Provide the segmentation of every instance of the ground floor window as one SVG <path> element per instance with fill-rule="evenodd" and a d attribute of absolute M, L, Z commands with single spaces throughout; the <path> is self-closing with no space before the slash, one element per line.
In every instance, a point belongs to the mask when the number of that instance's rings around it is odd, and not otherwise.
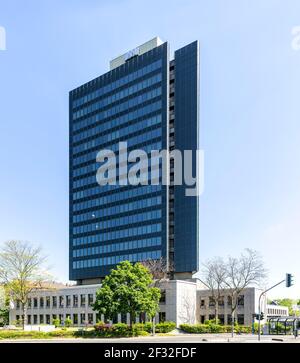
<path fill-rule="evenodd" d="M 166 313 L 164 312 L 159 312 L 159 323 L 165 322 L 166 320 Z"/>
<path fill-rule="evenodd" d="M 224 319 L 225 321 L 224 316 L 223 314 L 219 314 L 218 317 L 218 319 L 221 325 L 224 325 Z"/>
<path fill-rule="evenodd" d="M 229 314 L 227 316 L 227 324 L 230 325 L 232 324 L 232 316 L 233 315 Z"/>
<path fill-rule="evenodd" d="M 39 323 L 42 324 L 44 324 L 44 316 L 42 315 L 40 315 L 39 319 Z"/>
<path fill-rule="evenodd" d="M 204 324 L 205 320 L 205 315 L 201 315 L 200 318 L 200 323 L 203 324 Z"/>
<path fill-rule="evenodd" d="M 28 315 L 27 317 L 27 321 L 30 326 L 31 324 L 31 315 Z"/>
<path fill-rule="evenodd" d="M 80 324 L 85 324 L 85 319 L 86 321 L 85 317 L 85 313 L 81 313 L 80 316 Z"/>
<path fill-rule="evenodd" d="M 93 313 L 89 313 L 88 316 L 88 324 L 93 324 Z"/>
<path fill-rule="evenodd" d="M 139 322 L 141 323 L 145 323 L 146 319 L 146 314 L 144 313 L 140 313 L 139 318 Z"/>
<path fill-rule="evenodd" d="M 244 314 L 239 314 L 238 313 L 237 318 L 238 325 L 244 325 Z"/>
<path fill-rule="evenodd" d="M 37 315 L 34 315 L 33 318 L 34 321 L 32 322 L 36 325 L 38 323 L 38 319 Z"/>
<path fill-rule="evenodd" d="M 113 324 L 117 324 L 118 322 L 118 314 L 116 314 L 114 315 L 112 320 Z"/>
<path fill-rule="evenodd" d="M 125 324 L 127 324 L 127 314 L 126 313 L 122 313 L 121 316 L 121 322 Z"/>
<path fill-rule="evenodd" d="M 47 314 L 46 317 L 46 324 L 50 325 L 50 315 Z"/>
<path fill-rule="evenodd" d="M 97 313 L 96 314 L 96 322 L 100 322 L 101 320 L 101 314 Z"/>
<path fill-rule="evenodd" d="M 73 314 L 73 324 L 76 325 L 78 324 L 78 314 Z"/>
<path fill-rule="evenodd" d="M 214 314 L 210 314 L 209 316 L 209 320 L 214 320 L 215 319 L 215 315 Z"/>

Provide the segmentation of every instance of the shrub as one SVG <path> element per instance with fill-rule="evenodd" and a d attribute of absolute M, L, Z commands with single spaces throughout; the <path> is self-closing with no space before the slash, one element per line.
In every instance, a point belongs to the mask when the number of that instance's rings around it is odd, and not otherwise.
<path fill-rule="evenodd" d="M 53 319 L 53 325 L 56 327 L 54 328 L 58 328 L 60 325 L 60 319 L 56 318 L 57 319 Z"/>
<path fill-rule="evenodd" d="M 151 323 L 147 323 L 149 322 L 145 323 L 135 323 L 133 326 L 134 330 L 139 331 L 147 331 L 152 328 L 150 327 L 152 326 Z"/>
<path fill-rule="evenodd" d="M 174 322 L 169 321 L 165 322 L 159 323 L 155 325 L 155 332 L 158 333 L 168 333 L 175 329 L 176 328 L 176 324 Z M 148 323 L 138 323 L 134 325 L 134 328 L 138 331 L 145 331 L 149 333 L 152 333 L 152 323 L 150 322 L 146 322 Z"/>
<path fill-rule="evenodd" d="M 35 331 L 26 332 L 24 331 L 0 331 L 0 339 L 20 339 L 25 338 L 25 339 L 29 338 L 36 339 L 43 339 L 43 338 L 47 337 L 47 333 Z"/>
<path fill-rule="evenodd" d="M 70 317 L 67 317 L 65 320 L 64 325 L 65 323 L 65 327 L 69 328 L 72 324 L 72 321 Z"/>
<path fill-rule="evenodd" d="M 95 332 L 96 334 L 100 336 L 107 336 L 111 335 L 112 331 L 112 324 L 108 323 L 108 324 L 103 322 L 99 322 L 94 326 Z"/>
<path fill-rule="evenodd" d="M 180 329 L 188 333 L 194 334 L 215 333 L 230 333 L 231 331 L 231 326 L 227 325 L 218 325 L 214 323 L 210 322 L 209 324 L 193 324 L 195 325 L 187 324 L 182 324 L 180 325 Z M 235 325 L 234 328 L 234 332 L 241 334 L 243 334 L 241 333 L 247 334 L 252 332 L 252 328 L 247 326 L 241 326 Z"/>
<path fill-rule="evenodd" d="M 94 327 L 96 336 L 107 337 L 124 337 L 142 335 L 140 334 L 143 330 L 143 324 L 135 324 L 132 328 L 126 324 L 122 323 L 112 324 L 106 324 L 102 322 L 98 322 Z"/>
<path fill-rule="evenodd" d="M 111 334 L 114 336 L 119 337 L 124 336 L 122 337 L 131 336 L 133 335 L 133 331 L 127 324 L 121 323 L 116 323 L 118 324 L 114 324 L 111 329 Z"/>
<path fill-rule="evenodd" d="M 168 321 L 166 322 L 160 323 L 155 326 L 155 329 L 157 333 L 168 333 L 172 331 L 176 328 L 176 324 L 174 322 Z"/>
<path fill-rule="evenodd" d="M 55 338 L 63 337 L 67 338 L 76 337 L 75 331 L 60 330 L 57 330 L 47 333 L 47 336 L 52 337 L 57 337 Z"/>
<path fill-rule="evenodd" d="M 206 324 L 193 324 L 195 325 L 187 324 L 181 324 L 180 327 L 180 329 L 188 333 L 195 334 L 208 333 L 209 331 L 209 326 Z"/>

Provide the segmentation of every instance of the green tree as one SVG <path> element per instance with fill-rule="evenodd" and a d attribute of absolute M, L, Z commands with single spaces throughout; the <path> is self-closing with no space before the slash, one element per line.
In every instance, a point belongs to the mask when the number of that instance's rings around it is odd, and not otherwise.
<path fill-rule="evenodd" d="M 288 298 L 284 298 L 282 299 L 278 299 L 275 301 L 279 304 L 277 305 L 281 305 L 289 308 L 289 311 L 292 310 L 293 304 L 294 304 L 294 300 Z"/>
<path fill-rule="evenodd" d="M 116 269 L 111 270 L 111 273 L 104 278 L 101 288 L 96 292 L 96 300 L 92 308 L 100 314 L 104 314 L 105 318 L 111 320 L 117 313 L 121 313 L 125 314 L 129 313 L 130 317 L 130 325 L 131 327 L 138 313 L 145 313 L 152 318 L 159 309 L 160 289 L 152 286 L 154 281 L 152 276 L 148 269 L 140 263 L 131 264 L 129 261 L 124 261 L 117 265 Z"/>
<path fill-rule="evenodd" d="M 288 307 L 289 311 L 289 315 L 292 316 L 299 316 L 299 311 L 293 309 L 294 305 L 297 305 L 295 300 L 287 298 L 282 298 L 284 299 L 276 299 L 277 304 L 283 306 Z"/>

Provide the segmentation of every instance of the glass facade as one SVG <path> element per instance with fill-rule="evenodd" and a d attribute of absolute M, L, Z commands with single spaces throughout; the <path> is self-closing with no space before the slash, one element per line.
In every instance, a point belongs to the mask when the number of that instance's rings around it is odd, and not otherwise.
<path fill-rule="evenodd" d="M 168 43 L 165 43 L 139 56 L 134 56 L 118 67 L 87 83 L 71 91 L 69 97 L 70 131 L 70 158 L 69 162 L 70 172 L 69 224 L 70 246 L 69 264 L 70 268 L 70 280 L 79 280 L 105 277 L 119 261 L 128 260 L 133 262 L 164 257 L 169 260 L 169 187 L 160 184 L 161 170 L 161 162 L 155 165 L 158 177 L 156 185 L 111 185 L 99 186 L 96 180 L 96 173 L 101 164 L 95 161 L 99 151 L 106 149 L 114 151 L 117 157 L 117 176 L 122 179 L 126 177 L 118 163 L 119 142 L 127 142 L 128 152 L 135 149 L 143 149 L 149 156 L 152 150 L 169 149 L 169 112 L 170 64 Z M 189 215 L 193 214 L 195 210 L 190 210 Z M 188 253 L 194 254 L 195 248 Z M 149 173 L 146 168 L 142 173 Z"/>
<path fill-rule="evenodd" d="M 107 149 L 114 151 L 118 157 L 118 142 L 127 141 L 128 150 L 141 149 L 149 153 L 154 149 L 167 148 L 167 123 L 168 51 L 168 45 L 166 43 L 138 57 L 134 58 L 117 68 L 70 92 L 70 280 L 77 280 L 104 277 L 114 265 L 123 260 L 139 261 L 151 258 L 158 258 L 166 254 L 167 234 L 167 210 L 166 187 L 160 185 L 126 186 L 115 185 L 98 186 L 95 173 L 100 166 L 96 161 L 96 156 L 100 150 Z"/>

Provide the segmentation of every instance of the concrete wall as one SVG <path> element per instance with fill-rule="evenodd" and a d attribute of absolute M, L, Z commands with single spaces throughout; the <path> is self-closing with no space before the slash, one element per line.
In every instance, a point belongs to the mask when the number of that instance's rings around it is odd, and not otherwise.
<path fill-rule="evenodd" d="M 239 315 L 244 317 L 244 325 L 248 326 L 252 324 L 253 320 L 253 314 L 258 313 L 258 299 L 260 292 L 260 290 L 253 288 L 247 288 L 240 294 L 244 296 L 244 305 L 238 305 L 236 312 L 236 317 Z M 213 306 L 209 306 L 209 296 L 211 296 L 210 290 L 197 290 L 197 305 L 199 306 L 199 310 L 197 312 L 197 318 L 201 323 L 201 318 L 203 315 L 205 320 L 209 319 L 209 315 L 215 315 L 215 310 Z M 220 315 L 224 315 L 224 323 L 227 324 L 229 323 L 228 315 L 232 314 L 231 313 L 231 307 L 228 303 L 228 296 L 230 296 L 229 290 L 223 290 L 221 295 L 224 296 L 224 306 L 219 306 L 218 313 Z M 201 307 L 201 300 L 205 300 L 205 305 Z M 265 311 L 265 305 L 263 302 L 263 311 Z"/>

